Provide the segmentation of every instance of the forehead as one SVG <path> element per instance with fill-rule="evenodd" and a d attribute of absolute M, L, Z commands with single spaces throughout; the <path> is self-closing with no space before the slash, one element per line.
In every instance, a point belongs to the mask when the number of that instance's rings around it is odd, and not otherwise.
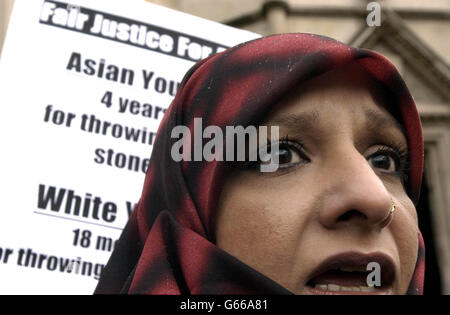
<path fill-rule="evenodd" d="M 310 99 L 327 103 L 332 98 L 335 102 L 340 100 L 344 104 L 349 101 L 348 96 L 354 96 L 351 98 L 361 98 L 361 105 L 374 103 L 379 107 L 389 110 L 393 107 L 389 98 L 389 93 L 387 89 L 382 87 L 382 85 L 374 79 L 355 62 L 352 63 L 325 73 L 310 80 L 303 82 L 285 98 L 284 103 L 295 101 L 301 98 L 304 103 Z"/>
<path fill-rule="evenodd" d="M 404 128 L 394 117 L 390 112 L 395 112 L 395 108 L 387 90 L 372 78 L 355 62 L 344 67 L 329 72 L 306 82 L 290 93 L 272 112 L 267 119 L 270 124 L 291 127 L 297 126 L 303 129 L 316 129 L 321 123 L 324 128 L 332 122 L 345 122 L 369 130 L 388 130 L 406 139 L 406 134 Z"/>

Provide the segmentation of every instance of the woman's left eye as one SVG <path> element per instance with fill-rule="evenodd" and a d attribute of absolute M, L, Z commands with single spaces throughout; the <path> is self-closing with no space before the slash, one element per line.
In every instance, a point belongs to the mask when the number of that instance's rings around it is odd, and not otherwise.
<path fill-rule="evenodd" d="M 386 171 L 393 172 L 397 171 L 398 167 L 398 163 L 397 159 L 396 159 L 389 154 L 384 152 L 380 152 L 372 155 L 368 158 L 369 163 L 372 167 L 385 170 Z"/>

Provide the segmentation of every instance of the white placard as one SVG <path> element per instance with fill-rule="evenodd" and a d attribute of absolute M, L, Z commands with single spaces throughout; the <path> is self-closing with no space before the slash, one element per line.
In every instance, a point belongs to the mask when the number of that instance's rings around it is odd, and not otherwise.
<path fill-rule="evenodd" d="M 143 0 L 125 1 L 98 0 L 72 1 L 16 0 L 0 62 L 0 133 L 1 153 L 0 174 L 1 196 L 0 229 L 0 294 L 92 294 L 100 273 L 109 256 L 134 205 L 140 196 L 155 135 L 163 114 L 170 103 L 184 74 L 196 61 L 231 46 L 260 36 L 148 3 Z"/>

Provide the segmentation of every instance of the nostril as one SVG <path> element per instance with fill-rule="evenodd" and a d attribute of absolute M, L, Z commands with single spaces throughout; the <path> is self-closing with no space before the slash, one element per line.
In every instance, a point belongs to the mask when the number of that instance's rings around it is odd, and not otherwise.
<path fill-rule="evenodd" d="M 367 219 L 367 216 L 363 213 L 359 211 L 355 210 L 349 210 L 340 216 L 337 221 L 347 221 L 353 218 L 358 218 Z"/>

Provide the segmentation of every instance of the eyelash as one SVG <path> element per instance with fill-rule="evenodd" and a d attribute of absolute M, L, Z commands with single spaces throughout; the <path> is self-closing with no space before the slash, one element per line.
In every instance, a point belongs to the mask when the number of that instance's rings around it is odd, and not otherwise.
<path fill-rule="evenodd" d="M 269 138 L 267 141 L 267 147 L 270 147 L 275 144 L 282 145 L 286 145 L 290 149 L 294 148 L 301 157 L 303 159 L 309 162 L 310 160 L 303 151 L 305 151 L 302 144 L 297 141 L 290 139 L 288 135 L 285 135 L 278 140 L 272 143 Z M 259 170 L 260 162 L 258 159 L 257 161 L 253 161 L 247 162 L 243 165 L 242 164 L 243 168 L 248 169 L 253 171 Z M 287 165 L 280 165 L 276 173 L 279 173 L 290 168 L 305 163 L 295 163 Z"/>
<path fill-rule="evenodd" d="M 376 150 L 376 152 L 372 153 L 368 158 L 381 154 L 385 154 L 389 155 L 394 159 L 397 164 L 398 162 L 398 167 L 396 171 L 392 172 L 386 172 L 386 174 L 391 174 L 401 179 L 404 183 L 408 180 L 409 167 L 410 153 L 404 145 L 400 143 L 388 143 L 387 145 L 383 145 Z M 394 156 L 391 155 L 394 154 Z"/>
<path fill-rule="evenodd" d="M 392 142 L 390 143 L 384 144 L 368 157 L 369 158 L 376 156 L 380 154 L 384 154 L 388 155 L 395 160 L 395 163 L 399 165 L 397 165 L 397 170 L 393 172 L 384 172 L 384 174 L 391 175 L 395 176 L 401 179 L 404 184 L 408 180 L 409 165 L 409 160 L 410 154 L 406 147 L 401 143 Z M 311 161 L 306 155 L 303 145 L 296 141 L 291 140 L 287 134 L 277 141 L 275 143 L 287 145 L 290 149 L 294 148 L 301 157 L 302 159 L 306 160 L 306 163 Z M 244 167 L 247 169 L 252 169 L 256 170 L 259 166 L 259 161 L 253 161 L 245 163 Z M 282 166 L 278 169 L 281 171 L 284 169 L 288 169 L 297 165 L 298 164 L 306 164 L 304 163 L 289 164 L 291 165 Z M 267 146 L 271 146 L 272 144 L 268 138 L 268 142 Z"/>
<path fill-rule="evenodd" d="M 289 138 L 289 135 L 286 135 L 282 137 L 277 141 L 274 143 L 278 143 L 279 147 L 281 145 L 286 145 L 290 149 L 293 147 L 297 152 L 303 160 L 306 160 L 306 162 L 310 162 L 310 160 L 306 155 L 304 147 L 302 144 L 296 141 Z M 297 164 L 305 164 L 303 163 L 296 163 L 286 166 L 281 166 L 280 169 L 287 168 L 291 167 Z M 268 146 L 272 145 L 272 142 L 271 144 L 269 140 L 268 142 Z"/>

